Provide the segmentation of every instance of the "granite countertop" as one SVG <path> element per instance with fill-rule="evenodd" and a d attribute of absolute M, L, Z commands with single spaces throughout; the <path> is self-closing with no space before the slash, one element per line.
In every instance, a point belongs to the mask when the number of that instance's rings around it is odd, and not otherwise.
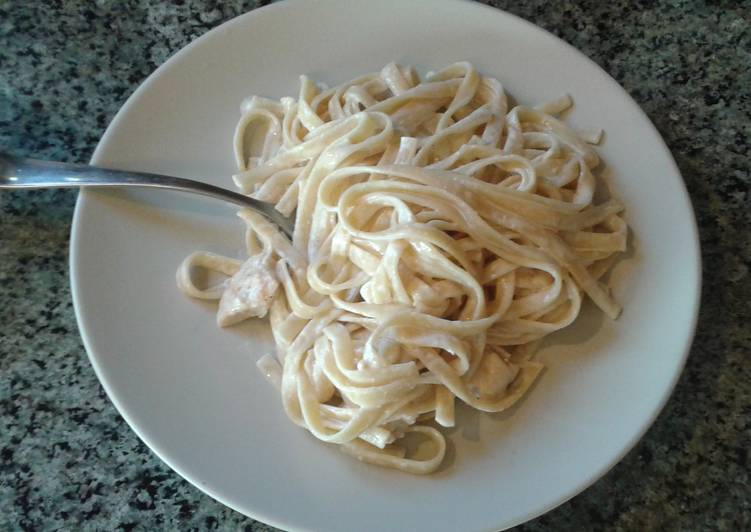
<path fill-rule="evenodd" d="M 520 526 L 519 530 L 613 529 L 618 530 L 739 530 L 751 528 L 749 454 L 751 407 L 751 184 L 749 153 L 751 134 L 751 2 L 530 0 L 489 2 L 544 27 L 578 48 L 616 78 L 645 110 L 667 142 L 683 174 L 698 216 L 704 264 L 702 308 L 696 339 L 687 366 L 669 403 L 642 441 L 611 472 L 580 495 L 542 517 Z M 223 529 L 268 530 L 268 526 L 248 519 L 206 496 L 168 468 L 136 437 L 106 397 L 84 352 L 74 319 L 68 276 L 68 240 L 76 193 L 72 191 L 3 192 L 0 198 L 0 530 L 103 529 Z M 67 161 L 87 161 L 110 119 L 139 83 L 170 55 L 204 32 L 228 19 L 256 7 L 255 1 L 186 0 L 160 3 L 143 0 L 51 0 L 47 2 L 0 0 L 0 145 L 18 154 Z"/>

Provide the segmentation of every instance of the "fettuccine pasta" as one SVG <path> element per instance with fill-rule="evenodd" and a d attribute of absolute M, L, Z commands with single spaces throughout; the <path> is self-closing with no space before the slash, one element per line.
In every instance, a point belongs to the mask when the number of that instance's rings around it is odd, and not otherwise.
<path fill-rule="evenodd" d="M 281 213 L 297 217 L 291 241 L 259 214 L 245 209 L 238 214 L 246 223 L 247 260 L 242 261 L 199 251 L 187 257 L 177 272 L 178 287 L 192 297 L 219 300 L 218 325 L 227 326 L 268 313 L 277 350 L 259 360 L 259 368 L 279 388 L 285 412 L 294 423 L 361 460 L 418 474 L 434 472 L 443 461 L 446 445 L 438 426 L 454 426 L 456 399 L 484 412 L 502 412 L 523 397 L 543 368 L 531 358 L 540 339 L 574 322 L 586 295 L 608 316 L 615 319 L 621 310 L 599 279 L 627 244 L 627 226 L 620 216 L 623 206 L 615 200 L 594 204 L 598 157 L 591 144 L 600 142 L 600 131 L 574 131 L 556 117 L 573 104 L 568 96 L 537 107 L 510 106 L 500 81 L 479 74 L 470 63 L 455 63 L 420 80 L 413 68 L 393 64 L 333 88 L 323 88 L 302 75 L 299 94 L 276 101 L 254 96 L 243 102 L 233 142 L 238 171 L 233 180 L 246 195 L 274 204 Z M 426 455 L 407 456 L 402 438 L 413 433 L 428 441 Z M 195 281 L 194 270 L 202 268 L 228 277 L 226 281 L 206 288 Z"/>

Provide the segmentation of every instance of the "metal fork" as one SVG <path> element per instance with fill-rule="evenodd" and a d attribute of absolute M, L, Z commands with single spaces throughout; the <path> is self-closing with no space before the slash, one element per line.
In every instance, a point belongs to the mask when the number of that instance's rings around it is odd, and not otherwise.
<path fill-rule="evenodd" d="M 72 164 L 16 157 L 0 151 L 0 189 L 31 188 L 112 187 L 144 187 L 187 192 L 215 198 L 257 211 L 274 223 L 290 238 L 294 228 L 294 220 L 284 216 L 276 210 L 272 204 L 260 201 L 229 190 L 205 183 L 188 179 L 165 175 L 110 169 L 81 164 Z"/>

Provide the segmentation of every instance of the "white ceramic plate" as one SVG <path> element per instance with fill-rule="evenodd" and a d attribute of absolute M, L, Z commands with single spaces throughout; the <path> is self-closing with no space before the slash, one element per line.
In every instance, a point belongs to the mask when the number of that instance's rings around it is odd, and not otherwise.
<path fill-rule="evenodd" d="M 208 494 L 236 510 L 281 528 L 315 530 L 492 530 L 511 526 L 543 513 L 578 493 L 606 472 L 637 442 L 663 406 L 682 368 L 689 347 L 697 313 L 700 271 L 696 228 L 688 196 L 668 149 L 641 110 L 607 74 L 573 48 L 538 28 L 506 13 L 463 1 L 372 1 L 292 2 L 272 5 L 232 20 L 187 46 L 151 75 L 121 109 L 98 146 L 92 163 L 191 177 L 230 187 L 233 162 L 230 141 L 241 100 L 251 93 L 277 97 L 296 94 L 299 74 L 306 73 L 319 80 L 335 84 L 395 60 L 426 70 L 465 59 L 501 81 L 520 102 L 535 103 L 569 92 L 576 101 L 573 124 L 603 127 L 607 135 L 601 150 L 614 190 L 626 205 L 633 250 L 612 275 L 616 295 L 626 310 L 616 323 L 589 309 L 572 329 L 556 337 L 540 356 L 549 367 L 530 395 L 513 412 L 492 416 L 463 410 L 459 427 L 450 432 L 451 449 L 446 467 L 431 477 L 416 477 L 359 463 L 288 423 L 276 393 L 255 370 L 255 359 L 273 346 L 265 321 L 223 331 L 215 325 L 214 306 L 187 299 L 175 288 L 174 273 L 182 258 L 197 248 L 239 255 L 243 227 L 230 208 L 209 200 L 160 192 L 81 193 L 75 214 L 71 248 L 71 273 L 74 299 L 81 332 L 93 365 L 110 398 L 137 434 L 173 469 Z"/>

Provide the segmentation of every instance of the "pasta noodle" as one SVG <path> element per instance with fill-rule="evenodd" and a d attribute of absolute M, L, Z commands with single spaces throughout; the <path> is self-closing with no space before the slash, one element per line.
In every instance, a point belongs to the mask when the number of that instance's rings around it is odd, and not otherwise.
<path fill-rule="evenodd" d="M 594 202 L 598 156 L 589 142 L 600 142 L 601 131 L 576 132 L 555 117 L 573 105 L 569 96 L 535 107 L 511 107 L 500 81 L 479 74 L 470 63 L 460 62 L 428 75 L 422 82 L 413 68 L 393 64 L 333 88 L 322 88 L 303 75 L 298 96 L 274 101 L 256 96 L 246 99 L 233 141 L 238 171 L 233 180 L 244 193 L 271 203 L 283 214 L 297 216 L 291 241 L 261 215 L 245 209 L 238 214 L 246 223 L 246 262 L 198 251 L 187 257 L 177 272 L 178 287 L 192 297 L 219 300 L 218 323 L 224 327 L 268 312 L 277 350 L 259 360 L 259 368 L 279 389 L 288 418 L 323 441 L 337 444 L 359 460 L 422 475 L 440 467 L 447 444 L 435 426 L 454 426 L 456 398 L 481 411 L 499 412 L 523 398 L 543 367 L 531 358 L 540 339 L 574 322 L 585 294 L 611 319 L 621 311 L 599 278 L 607 272 L 618 253 L 626 250 L 627 230 L 619 201 Z M 193 279 L 196 268 L 227 276 L 224 282 L 205 288 Z M 429 442 L 419 456 L 406 454 L 403 438 L 413 433 Z"/>

